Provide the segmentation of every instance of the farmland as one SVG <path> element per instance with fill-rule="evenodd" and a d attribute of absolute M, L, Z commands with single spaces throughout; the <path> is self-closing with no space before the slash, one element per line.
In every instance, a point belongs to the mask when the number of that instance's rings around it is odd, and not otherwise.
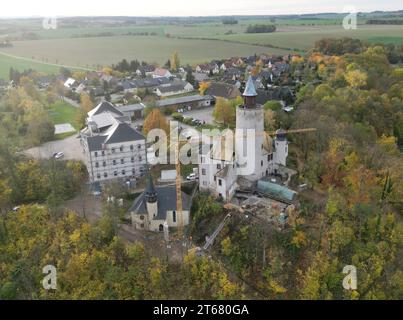
<path fill-rule="evenodd" d="M 301 53 L 312 47 L 317 40 L 328 37 L 351 37 L 374 43 L 403 43 L 403 26 L 395 25 L 366 25 L 363 16 L 358 19 L 358 30 L 344 30 L 341 25 L 343 15 L 322 15 L 317 16 L 272 18 L 268 17 L 240 17 L 238 23 L 233 25 L 223 24 L 220 18 L 198 18 L 180 19 L 170 18 L 155 21 L 106 18 L 102 20 L 62 19 L 56 30 L 46 30 L 42 28 L 41 19 L 0 21 L 0 37 L 8 36 L 12 39 L 13 47 L 0 49 L 0 78 L 7 78 L 10 67 L 22 70 L 30 68 L 45 72 L 56 72 L 61 65 L 74 68 L 98 69 L 105 65 L 113 64 L 124 58 L 141 60 L 153 63 L 164 64 L 173 52 L 178 52 L 182 64 L 195 64 L 232 56 L 244 56 L 262 53 L 283 54 L 296 52 Z M 257 34 L 245 34 L 246 26 L 258 23 L 276 23 L 277 31 L 273 33 Z M 36 38 L 28 41 L 29 36 Z"/>
<path fill-rule="evenodd" d="M 3 48 L 2 51 L 8 53 L 18 56 L 23 56 L 43 61 L 80 67 L 94 67 L 108 65 L 115 63 L 123 58 L 142 60 L 161 64 L 165 63 L 172 53 L 176 51 L 179 53 L 182 63 L 187 63 L 192 64 L 235 55 L 247 56 L 268 51 L 268 48 L 249 44 L 240 44 L 216 40 L 182 39 L 152 36 L 118 36 L 114 37 L 103 37 L 68 39 L 56 39 L 21 41 L 15 41 L 13 48 Z M 269 50 L 273 53 L 284 54 L 288 52 L 284 50 Z"/>
<path fill-rule="evenodd" d="M 27 60 L 14 58 L 4 55 L 0 53 L 0 78 L 8 78 L 10 68 L 18 69 L 19 70 L 32 69 L 49 73 L 58 72 L 59 68 L 54 66 L 48 65 Z"/>

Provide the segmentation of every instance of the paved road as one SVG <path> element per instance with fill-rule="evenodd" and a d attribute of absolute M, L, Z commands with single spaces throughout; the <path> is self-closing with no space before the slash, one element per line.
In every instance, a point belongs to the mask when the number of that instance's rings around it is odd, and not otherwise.
<path fill-rule="evenodd" d="M 199 120 L 204 121 L 209 124 L 213 124 L 213 115 L 212 115 L 214 108 L 212 105 L 211 107 L 207 107 L 200 109 L 195 109 L 190 111 L 186 111 L 183 115 L 186 117 L 191 117 Z"/>
<path fill-rule="evenodd" d="M 76 108 L 79 108 L 80 106 L 80 104 L 76 102 L 77 101 L 71 99 L 67 97 L 63 97 L 63 100 L 68 103 L 72 106 Z"/>
<path fill-rule="evenodd" d="M 23 152 L 37 159 L 46 159 L 51 157 L 54 153 L 59 152 L 63 152 L 65 155 L 63 159 L 68 160 L 80 160 L 85 161 L 85 155 L 79 139 L 76 134 L 73 135 L 62 140 L 57 140 L 46 143 L 40 146 L 29 149 Z"/>

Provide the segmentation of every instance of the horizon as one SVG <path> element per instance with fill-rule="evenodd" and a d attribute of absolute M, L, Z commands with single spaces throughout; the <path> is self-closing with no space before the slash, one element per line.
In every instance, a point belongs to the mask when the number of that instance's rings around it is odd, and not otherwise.
<path fill-rule="evenodd" d="M 307 1 L 285 0 L 280 3 L 266 0 L 222 0 L 219 4 L 212 0 L 207 0 L 203 3 L 189 3 L 182 0 L 172 0 L 169 4 L 161 0 L 153 0 L 141 4 L 128 0 L 116 0 L 112 9 L 107 3 L 97 3 L 96 9 L 90 2 L 84 3 L 78 0 L 72 0 L 67 3 L 58 3 L 48 0 L 44 0 L 33 3 L 27 0 L 16 0 L 12 3 L 7 5 L 0 14 L 0 19 L 40 18 L 54 16 L 63 18 L 76 17 L 124 17 L 155 18 L 162 17 L 169 18 L 204 17 L 239 16 L 281 16 L 319 14 L 338 14 L 347 13 L 349 7 L 354 7 L 359 13 L 369 13 L 377 11 L 389 12 L 403 10 L 402 6 L 400 1 L 394 0 L 382 4 L 374 0 L 363 1 L 355 0 L 328 1 L 325 5 L 321 0 Z"/>

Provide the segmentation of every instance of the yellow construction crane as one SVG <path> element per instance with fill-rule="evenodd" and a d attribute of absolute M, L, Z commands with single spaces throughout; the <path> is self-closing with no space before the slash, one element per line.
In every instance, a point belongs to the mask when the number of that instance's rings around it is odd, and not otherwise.
<path fill-rule="evenodd" d="M 174 148 L 174 154 L 176 174 L 175 185 L 176 183 L 176 214 L 178 218 L 178 237 L 181 239 L 183 236 L 183 212 L 182 193 L 181 186 L 182 182 L 181 175 L 181 165 L 179 159 L 179 134 L 180 134 L 179 130 L 179 126 L 177 126 L 178 137 L 173 139 L 169 134 L 169 140 L 170 138 L 168 149 L 171 150 L 172 145 Z"/>
<path fill-rule="evenodd" d="M 286 134 L 298 133 L 313 132 L 318 130 L 315 128 L 304 128 L 302 129 L 297 129 L 283 130 L 281 129 L 274 131 L 263 132 L 269 135 Z"/>
<path fill-rule="evenodd" d="M 303 128 L 301 129 L 295 129 L 285 130 L 279 129 L 275 131 L 268 131 L 256 132 L 257 137 L 258 136 L 265 135 L 280 135 L 296 133 L 299 133 L 314 132 L 318 130 L 315 128 Z M 245 136 L 247 135 L 247 133 L 243 133 L 240 135 Z"/>

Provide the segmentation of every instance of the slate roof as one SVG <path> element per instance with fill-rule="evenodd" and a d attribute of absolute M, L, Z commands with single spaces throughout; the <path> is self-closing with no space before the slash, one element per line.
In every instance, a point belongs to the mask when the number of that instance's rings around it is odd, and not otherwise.
<path fill-rule="evenodd" d="M 88 147 L 90 152 L 95 151 L 102 150 L 102 144 L 113 144 L 126 142 L 133 141 L 144 140 L 145 138 L 143 135 L 134 129 L 128 124 L 123 122 L 118 122 L 110 128 L 104 133 L 102 135 L 87 137 L 87 141 Z"/>
<path fill-rule="evenodd" d="M 177 209 L 176 202 L 176 186 L 165 186 L 163 187 L 155 187 L 157 195 L 157 203 L 158 211 L 157 216 L 153 219 L 158 220 L 165 220 L 167 211 L 173 211 Z M 130 211 L 136 214 L 147 214 L 145 199 L 145 192 L 143 192 L 133 203 L 130 209 Z M 190 211 L 191 203 L 191 197 L 182 191 L 183 211 Z"/>
<path fill-rule="evenodd" d="M 243 95 L 243 96 L 248 97 L 256 97 L 258 95 L 256 91 L 252 76 L 249 76 Z"/>
<path fill-rule="evenodd" d="M 167 84 L 171 81 L 167 78 L 163 77 L 159 78 L 150 78 L 140 79 L 134 80 L 131 82 L 134 88 L 146 88 L 155 87 L 159 86 L 163 84 Z"/>
<path fill-rule="evenodd" d="M 109 112 L 115 114 L 119 116 L 124 116 L 113 104 L 107 101 L 102 101 L 100 104 L 90 111 L 88 112 L 88 116 L 91 117 L 105 112 Z"/>
<path fill-rule="evenodd" d="M 176 83 L 166 86 L 159 86 L 158 89 L 161 93 L 174 92 L 182 91 L 186 88 L 184 87 L 188 84 L 186 82 L 182 82 L 180 83 Z"/>
<path fill-rule="evenodd" d="M 174 105 L 179 104 L 189 103 L 191 102 L 207 100 L 211 100 L 214 98 L 208 95 L 203 96 L 199 95 L 193 95 L 191 96 L 186 96 L 182 97 L 165 99 L 157 101 L 156 103 L 157 107 L 162 107 Z"/>
<path fill-rule="evenodd" d="M 145 105 L 143 103 L 140 103 L 136 104 L 126 105 L 118 107 L 118 109 L 122 112 L 128 112 L 139 111 L 145 109 Z"/>
<path fill-rule="evenodd" d="M 210 87 L 206 90 L 206 94 L 211 95 L 215 97 L 222 97 L 228 99 L 232 99 L 238 97 L 236 96 L 241 96 L 241 92 L 239 90 L 236 86 L 227 84 L 222 82 L 213 82 L 215 83 L 211 83 Z"/>

